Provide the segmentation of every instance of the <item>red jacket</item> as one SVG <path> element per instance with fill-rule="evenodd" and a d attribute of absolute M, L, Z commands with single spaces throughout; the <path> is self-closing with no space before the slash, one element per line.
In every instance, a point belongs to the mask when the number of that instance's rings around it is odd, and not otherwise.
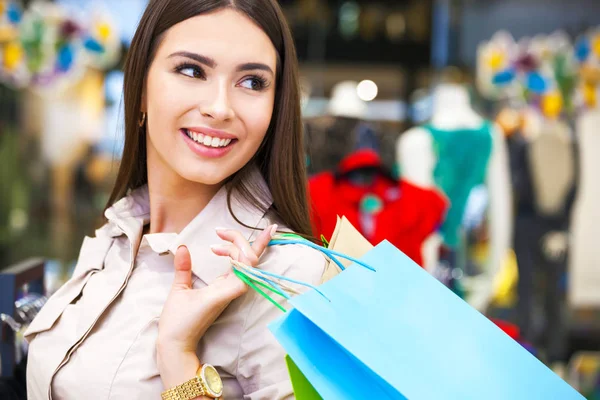
<path fill-rule="evenodd" d="M 420 265 L 422 265 L 421 247 L 425 240 L 443 221 L 448 204 L 444 196 L 436 190 L 419 188 L 405 181 L 395 181 L 382 172 L 380 157 L 373 150 L 359 150 L 346 157 L 340 164 L 337 173 L 327 172 L 313 176 L 309 181 L 309 189 L 312 207 L 312 220 L 317 237 L 322 234 L 328 239 L 332 236 L 337 220 L 337 216 L 344 216 L 374 245 L 386 239 Z M 381 172 L 376 174 L 369 185 L 362 185 L 352 182 L 347 173 L 366 168 Z M 381 206 L 367 213 L 361 205 L 368 196 Z"/>

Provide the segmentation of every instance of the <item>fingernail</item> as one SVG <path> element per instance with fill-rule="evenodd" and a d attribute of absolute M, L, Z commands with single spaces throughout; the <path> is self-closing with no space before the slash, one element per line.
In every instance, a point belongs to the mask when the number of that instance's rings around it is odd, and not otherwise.
<path fill-rule="evenodd" d="M 275 224 L 271 226 L 270 236 L 272 237 L 276 234 L 278 227 L 278 226 L 279 225 Z"/>
<path fill-rule="evenodd" d="M 210 246 L 210 248 L 214 250 L 225 250 L 227 249 L 227 245 L 219 244 L 215 244 Z"/>
<path fill-rule="evenodd" d="M 214 229 L 218 232 L 222 232 L 228 230 L 228 228 L 222 227 L 217 227 Z"/>

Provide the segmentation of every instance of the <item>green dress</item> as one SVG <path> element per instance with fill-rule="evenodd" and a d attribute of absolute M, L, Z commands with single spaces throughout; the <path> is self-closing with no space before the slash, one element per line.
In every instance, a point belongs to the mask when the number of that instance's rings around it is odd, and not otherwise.
<path fill-rule="evenodd" d="M 472 189 L 485 181 L 488 163 L 491 155 L 493 142 L 491 123 L 486 121 L 480 128 L 476 129 L 442 130 L 429 125 L 424 126 L 431 134 L 433 139 L 434 151 L 437 161 L 434 171 L 434 180 L 436 184 L 449 198 L 451 205 L 441 229 L 444 242 L 447 246 L 456 249 L 460 243 L 460 229 L 468 199 Z"/>

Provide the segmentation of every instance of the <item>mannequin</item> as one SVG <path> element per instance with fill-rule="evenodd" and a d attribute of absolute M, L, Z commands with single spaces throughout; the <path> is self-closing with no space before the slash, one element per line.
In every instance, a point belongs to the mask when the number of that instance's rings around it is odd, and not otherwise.
<path fill-rule="evenodd" d="M 564 361 L 566 346 L 566 334 L 564 316 L 564 289 L 562 284 L 566 266 L 570 212 L 575 196 L 576 171 L 575 164 L 576 157 L 573 139 L 569 126 L 556 118 L 544 118 L 538 113 L 529 113 L 527 128 L 511 134 L 507 139 L 510 154 L 513 186 L 516 202 L 514 247 L 519 273 L 517 289 L 519 300 L 516 307 L 519 325 L 524 338 L 537 347 L 542 346 L 546 348 L 548 362 Z M 534 325 L 537 314 L 544 316 L 544 330 L 538 331 Z M 535 306 L 536 293 L 543 297 L 543 310 L 537 310 Z M 542 331 L 547 343 L 538 343 Z M 544 281 L 539 285 L 534 283 Z"/>
<path fill-rule="evenodd" d="M 485 180 L 489 193 L 489 211 L 491 246 L 489 265 L 486 272 L 477 277 L 463 282 L 470 293 L 469 302 L 480 311 L 484 310 L 489 302 L 493 287 L 493 278 L 499 269 L 508 248 L 511 237 L 511 198 L 507 152 L 503 136 L 495 126 L 491 126 L 489 134 L 491 135 L 491 152 L 487 166 Z M 436 186 L 434 174 L 438 161 L 435 148 L 435 140 L 430 130 L 424 127 L 415 127 L 402 134 L 397 142 L 396 153 L 401 169 L 403 178 L 416 185 L 426 188 Z M 468 93 L 464 87 L 454 84 L 441 84 L 434 92 L 434 104 L 431 124 L 432 128 L 440 131 L 467 130 L 479 130 L 486 121 L 473 111 L 470 105 Z M 424 260 L 428 271 L 434 270 L 439 262 L 438 256 L 441 244 L 449 239 L 434 234 L 423 247 L 425 251 Z M 457 134 L 456 140 L 462 140 Z"/>
<path fill-rule="evenodd" d="M 599 155 L 600 143 L 600 135 L 598 131 L 600 124 L 600 109 L 591 109 L 582 112 L 576 122 L 580 159 L 580 178 L 577 198 L 572 217 L 572 235 L 570 243 L 568 298 L 571 308 L 596 308 L 600 306 L 600 252 L 598 248 L 598 239 L 600 235 L 600 210 L 598 206 L 600 202 L 600 180 L 597 175 L 600 170 L 600 159 Z"/>
<path fill-rule="evenodd" d="M 308 172 L 312 174 L 335 169 L 339 162 L 356 147 L 359 134 L 358 130 L 366 115 L 367 111 L 367 103 L 359 98 L 357 92 L 358 83 L 353 81 L 342 81 L 334 86 L 328 106 L 328 113 L 332 118 L 325 127 L 320 127 L 316 124 L 307 123 L 305 127 L 306 137 L 305 141 L 308 155 Z"/>

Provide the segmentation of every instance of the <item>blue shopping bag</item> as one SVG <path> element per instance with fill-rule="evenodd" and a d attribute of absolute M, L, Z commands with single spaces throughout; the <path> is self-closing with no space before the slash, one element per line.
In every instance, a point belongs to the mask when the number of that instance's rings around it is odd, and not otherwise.
<path fill-rule="evenodd" d="M 314 290 L 290 299 L 293 308 L 269 327 L 299 369 L 323 399 L 444 399 L 479 400 L 584 399 L 581 395 L 480 313 L 471 307 L 388 242 L 382 242 L 359 260 L 376 269 L 371 270 L 355 264 Z"/>

